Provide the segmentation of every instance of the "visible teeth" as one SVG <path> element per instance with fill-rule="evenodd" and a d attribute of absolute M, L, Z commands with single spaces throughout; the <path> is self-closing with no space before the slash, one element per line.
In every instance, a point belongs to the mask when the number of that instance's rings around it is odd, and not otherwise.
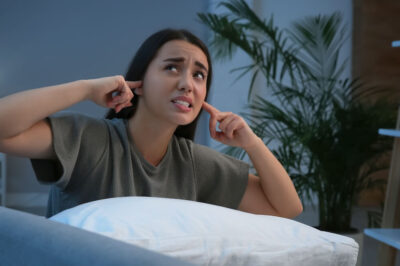
<path fill-rule="evenodd" d="M 187 107 L 191 106 L 190 105 L 189 103 L 184 101 L 178 100 L 174 100 L 175 103 L 186 106 Z"/>

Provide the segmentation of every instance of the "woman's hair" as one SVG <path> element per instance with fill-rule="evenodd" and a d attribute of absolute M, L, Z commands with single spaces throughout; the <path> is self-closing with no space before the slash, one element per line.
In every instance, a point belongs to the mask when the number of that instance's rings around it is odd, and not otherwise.
<path fill-rule="evenodd" d="M 208 67 L 209 65 L 206 86 L 206 100 L 207 98 L 212 78 L 212 68 L 210 56 L 206 45 L 197 37 L 188 31 L 186 30 L 164 29 L 152 35 L 145 40 L 136 53 L 125 76 L 125 80 L 134 81 L 143 80 L 145 74 L 151 62 L 155 57 L 159 49 L 166 43 L 173 40 L 183 40 L 200 48 L 207 57 Z M 117 114 L 114 109 L 110 109 L 106 115 L 106 119 L 111 119 L 115 118 L 128 119 L 134 115 L 137 107 L 140 96 L 136 95 L 131 99 L 132 106 L 124 108 Z M 177 137 L 184 137 L 193 140 L 194 138 L 197 122 L 201 112 L 199 114 L 194 121 L 187 125 L 178 126 L 174 133 Z"/>

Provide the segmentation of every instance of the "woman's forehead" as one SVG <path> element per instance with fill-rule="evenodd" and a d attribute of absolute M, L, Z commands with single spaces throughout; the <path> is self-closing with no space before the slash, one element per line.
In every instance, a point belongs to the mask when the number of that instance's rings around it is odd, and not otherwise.
<path fill-rule="evenodd" d="M 182 40 L 173 40 L 164 44 L 160 49 L 158 53 L 157 58 L 162 61 L 171 58 L 182 58 L 186 60 L 192 59 L 201 63 L 208 68 L 208 63 L 207 58 L 203 51 L 198 47 L 186 41 Z"/>

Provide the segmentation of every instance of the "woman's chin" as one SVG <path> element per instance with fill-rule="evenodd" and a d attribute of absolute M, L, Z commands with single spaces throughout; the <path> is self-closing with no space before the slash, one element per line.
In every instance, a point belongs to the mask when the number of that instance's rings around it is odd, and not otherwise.
<path fill-rule="evenodd" d="M 179 126 L 183 126 L 187 125 L 191 123 L 196 119 L 194 118 L 190 118 L 192 119 L 181 117 L 183 118 L 176 119 L 176 124 Z"/>
<path fill-rule="evenodd" d="M 176 114 L 172 116 L 170 116 L 170 121 L 174 123 L 175 125 L 179 126 L 183 126 L 188 125 L 191 123 L 198 117 L 199 113 L 198 111 L 196 116 L 194 112 L 190 112 L 192 113 L 184 113 Z"/>
<path fill-rule="evenodd" d="M 188 125 L 194 121 L 194 119 L 190 120 L 184 121 L 182 121 L 178 123 L 178 126 L 184 126 Z"/>

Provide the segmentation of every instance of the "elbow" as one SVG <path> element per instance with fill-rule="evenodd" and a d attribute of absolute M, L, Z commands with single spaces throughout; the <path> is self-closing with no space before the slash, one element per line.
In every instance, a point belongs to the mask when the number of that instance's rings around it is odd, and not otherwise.
<path fill-rule="evenodd" d="M 0 139 L 0 153 L 6 153 L 7 152 L 6 149 L 5 141 L 2 139 Z"/>
<path fill-rule="evenodd" d="M 0 136 L 0 153 L 10 153 L 11 147 L 10 143 L 11 143 L 9 139 L 1 138 Z"/>
<path fill-rule="evenodd" d="M 294 218 L 300 215 L 303 211 L 303 206 L 301 202 L 299 201 L 297 205 L 296 203 L 296 205 L 292 212 L 292 217 L 289 218 Z"/>
<path fill-rule="evenodd" d="M 303 206 L 301 202 L 299 200 L 299 202 L 294 213 L 294 217 L 292 218 L 299 216 L 303 211 Z"/>
<path fill-rule="evenodd" d="M 301 202 L 299 200 L 299 203 L 294 205 L 293 208 L 292 208 L 285 213 L 282 213 L 280 216 L 285 218 L 292 219 L 300 215 L 303 211 L 303 206 Z"/>

